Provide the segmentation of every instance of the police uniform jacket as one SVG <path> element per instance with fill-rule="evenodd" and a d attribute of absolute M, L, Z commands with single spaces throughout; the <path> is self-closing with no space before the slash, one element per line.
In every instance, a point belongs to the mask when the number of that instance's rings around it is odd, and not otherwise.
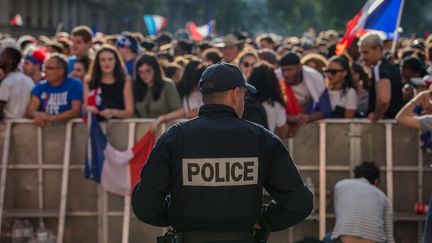
<path fill-rule="evenodd" d="M 141 182 L 135 187 L 132 197 L 132 205 L 135 215 L 143 222 L 157 226 L 171 226 L 178 231 L 207 230 L 250 230 L 256 222 L 265 222 L 269 224 L 272 231 L 282 230 L 299 222 L 309 215 L 312 209 L 312 194 L 304 185 L 297 169 L 284 145 L 275 135 L 258 125 L 239 118 L 230 106 L 212 104 L 201 106 L 198 118 L 174 125 L 159 138 L 141 173 Z M 262 205 L 262 187 L 269 192 L 274 201 L 267 206 Z"/>

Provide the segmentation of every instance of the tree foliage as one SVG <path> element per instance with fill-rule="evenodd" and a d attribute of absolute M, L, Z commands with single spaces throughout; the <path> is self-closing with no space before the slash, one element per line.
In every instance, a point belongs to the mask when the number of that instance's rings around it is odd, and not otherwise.
<path fill-rule="evenodd" d="M 168 18 L 167 30 L 173 32 L 184 27 L 188 21 L 193 21 L 199 25 L 204 24 L 211 19 L 216 19 L 218 35 L 236 31 L 246 31 L 252 34 L 267 32 L 273 32 L 283 35 L 298 35 L 306 31 L 309 27 L 313 27 L 319 31 L 326 29 L 335 29 L 339 31 L 344 31 L 346 22 L 354 16 L 361 8 L 367 0 L 248 0 L 127 0 L 112 0 L 112 11 L 114 18 L 119 19 L 122 24 L 119 28 L 128 29 L 144 32 L 144 24 L 134 24 L 134 20 L 142 22 L 142 14 L 161 14 Z M 413 33 L 421 33 L 427 30 L 431 31 L 432 19 L 430 12 L 432 5 L 431 0 L 405 0 L 405 7 L 401 25 L 404 30 L 404 36 Z"/>

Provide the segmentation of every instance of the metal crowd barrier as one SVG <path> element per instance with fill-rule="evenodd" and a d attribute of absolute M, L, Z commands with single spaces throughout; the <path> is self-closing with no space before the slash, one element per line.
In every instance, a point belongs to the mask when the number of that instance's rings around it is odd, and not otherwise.
<path fill-rule="evenodd" d="M 130 197 L 122 198 L 106 192 L 94 182 L 83 178 L 85 144 L 87 140 L 87 127 L 79 118 L 63 124 L 54 124 L 44 128 L 36 127 L 31 120 L 7 120 L 0 124 L 0 134 L 3 138 L 0 183 L 0 233 L 6 231 L 4 221 L 16 218 L 29 218 L 47 221 L 50 228 L 56 228 L 57 242 L 133 242 L 155 242 L 155 236 L 163 233 L 165 229 L 142 224 L 134 217 L 130 217 Z M 431 155 L 423 154 L 418 145 L 419 131 L 395 125 L 393 121 L 381 121 L 373 125 L 368 120 L 356 119 L 328 119 L 311 124 L 300 130 L 296 137 L 285 141 L 288 148 L 302 175 L 312 177 L 316 186 L 318 212 L 313 214 L 305 221 L 285 231 L 279 232 L 271 235 L 270 242 L 293 242 L 307 236 L 323 237 L 334 226 L 334 217 L 331 191 L 337 180 L 352 176 L 352 168 L 364 160 L 376 160 L 382 171 L 383 184 L 381 188 L 387 195 L 392 206 L 395 206 L 395 235 L 398 242 L 411 242 L 420 241 L 422 233 L 424 216 L 413 214 L 413 202 L 427 202 L 430 195 L 432 182 L 431 169 L 427 161 Z M 106 127 L 108 137 L 111 143 L 120 149 L 130 148 L 145 132 L 152 119 L 111 120 Z M 37 194 L 31 190 L 36 178 Z M 27 194 L 22 188 L 30 188 Z M 159 134 L 167 129 L 163 126 Z M 36 197 L 37 204 L 31 201 Z M 121 232 L 117 226 L 121 224 Z M 29 173 L 36 170 L 37 174 Z M 22 170 L 25 175 L 19 175 Z M 92 207 L 95 200 L 97 205 Z M 36 146 L 32 143 L 36 139 Z M 97 217 L 96 221 L 90 218 Z"/>

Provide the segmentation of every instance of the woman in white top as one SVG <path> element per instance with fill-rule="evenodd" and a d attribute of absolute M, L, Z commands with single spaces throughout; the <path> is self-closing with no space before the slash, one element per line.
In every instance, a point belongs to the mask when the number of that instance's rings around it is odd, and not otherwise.
<path fill-rule="evenodd" d="M 194 117 L 198 115 L 199 106 L 203 105 L 202 96 L 199 90 L 198 83 L 202 74 L 205 69 L 205 67 L 200 59 L 196 58 L 192 58 L 186 65 L 181 79 L 177 85 L 177 89 L 179 92 L 183 107 L 185 111 L 185 117 L 190 118 Z"/>
<path fill-rule="evenodd" d="M 327 78 L 326 82 L 330 97 L 330 101 L 333 111 L 332 118 L 353 118 L 356 113 L 358 102 L 357 94 L 355 88 L 355 84 L 351 74 L 351 70 L 348 62 L 343 58 L 337 56 L 330 59 L 328 64 L 324 71 Z"/>
<path fill-rule="evenodd" d="M 251 96 L 260 102 L 261 102 L 265 110 L 267 116 L 268 126 L 269 130 L 276 133 L 279 137 L 283 138 L 287 137 L 288 133 L 287 119 L 285 109 L 285 103 L 278 80 L 276 76 L 274 67 L 269 64 L 263 62 L 258 65 L 254 67 L 251 73 L 250 77 L 248 81 L 251 85 L 255 86 L 258 92 Z"/>

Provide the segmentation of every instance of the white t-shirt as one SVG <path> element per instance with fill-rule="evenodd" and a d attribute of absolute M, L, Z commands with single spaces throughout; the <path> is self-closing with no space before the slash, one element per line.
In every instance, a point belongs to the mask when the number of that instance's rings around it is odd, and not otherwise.
<path fill-rule="evenodd" d="M 353 88 L 349 88 L 345 95 L 344 95 L 342 90 L 329 90 L 330 101 L 332 109 L 333 110 L 334 110 L 336 106 L 342 107 L 346 109 L 353 110 L 357 110 L 358 102 L 358 100 L 356 92 Z"/>
<path fill-rule="evenodd" d="M 34 87 L 34 83 L 31 78 L 19 72 L 11 72 L 1 81 L 0 88 L 0 100 L 6 102 L 3 111 L 4 118 L 24 118 L 27 106 L 29 102 L 32 88 Z"/>
<path fill-rule="evenodd" d="M 270 102 L 266 101 L 265 102 L 261 102 L 266 112 L 267 119 L 268 123 L 268 127 L 270 131 L 274 132 L 276 127 L 281 127 L 286 123 L 287 119 L 285 109 L 279 102 L 273 102 L 273 106 Z"/>
<path fill-rule="evenodd" d="M 190 94 L 188 97 L 183 97 L 182 101 L 183 107 L 184 108 L 186 112 L 188 112 L 195 109 L 199 109 L 199 107 L 203 105 L 202 96 L 200 92 L 201 91 L 195 91 L 191 93 Z"/>

